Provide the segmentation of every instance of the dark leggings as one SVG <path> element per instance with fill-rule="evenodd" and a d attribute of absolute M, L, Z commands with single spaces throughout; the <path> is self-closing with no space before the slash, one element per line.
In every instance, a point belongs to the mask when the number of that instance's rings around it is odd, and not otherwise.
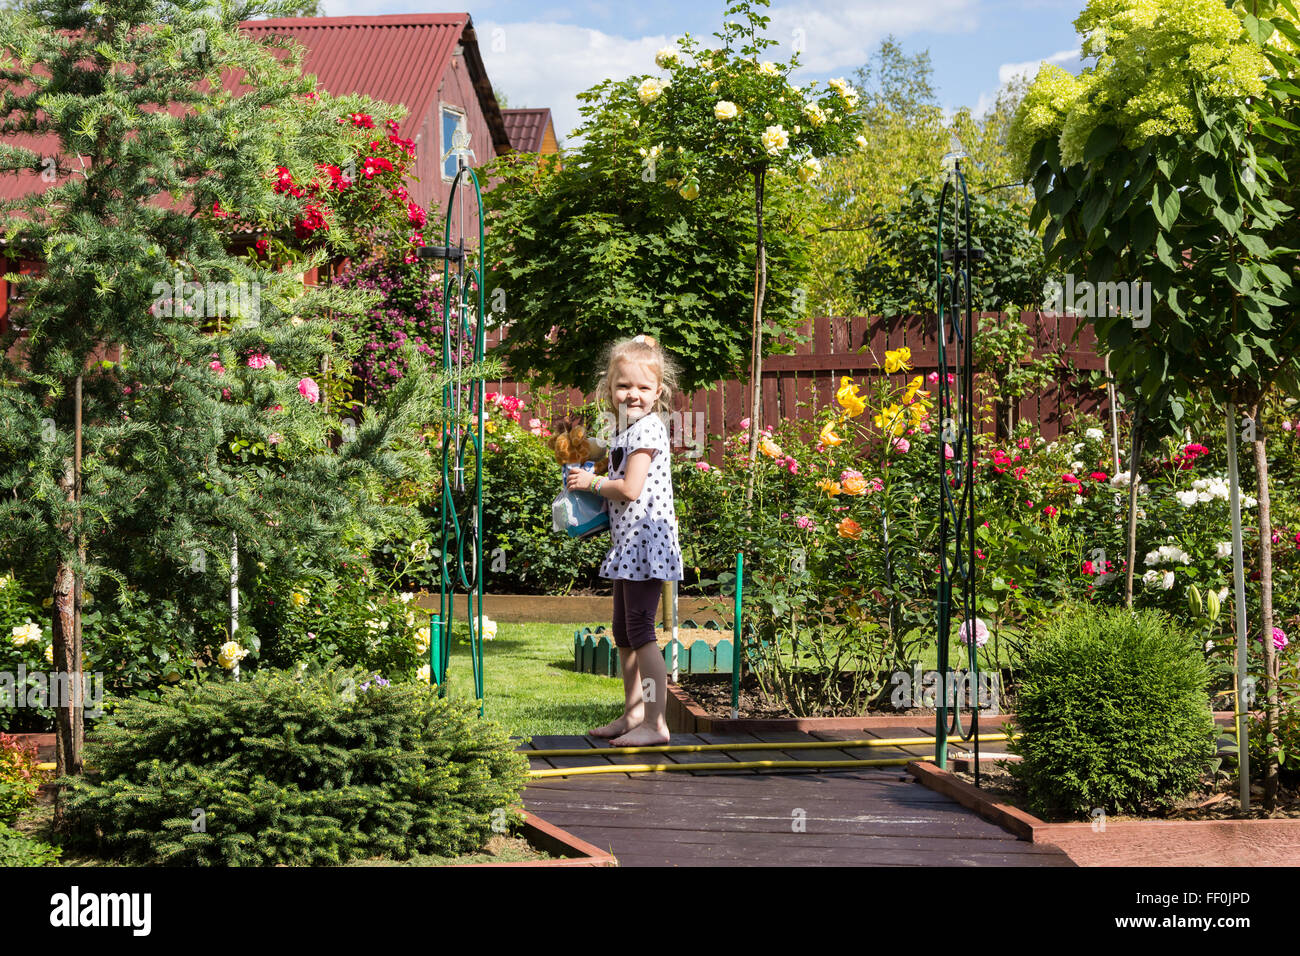
<path fill-rule="evenodd" d="M 655 640 L 655 622 L 662 589 L 662 581 L 655 579 L 640 581 L 619 579 L 614 581 L 614 606 L 613 629 L 616 647 L 635 649 Z"/>

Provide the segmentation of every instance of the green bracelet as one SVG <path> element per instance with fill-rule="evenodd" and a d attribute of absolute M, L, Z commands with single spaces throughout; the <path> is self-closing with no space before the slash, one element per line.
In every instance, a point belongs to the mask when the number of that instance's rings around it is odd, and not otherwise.
<path fill-rule="evenodd" d="M 604 476 L 597 476 L 594 481 L 591 489 L 593 493 L 598 494 L 598 490 L 601 483 L 604 479 Z"/>

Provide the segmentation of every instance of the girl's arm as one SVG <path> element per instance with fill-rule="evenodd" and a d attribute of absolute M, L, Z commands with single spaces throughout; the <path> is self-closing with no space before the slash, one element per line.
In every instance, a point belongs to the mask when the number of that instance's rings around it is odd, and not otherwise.
<path fill-rule="evenodd" d="M 624 478 L 615 480 L 607 478 L 601 481 L 596 493 L 601 496 L 612 500 L 630 502 L 640 497 L 651 463 L 653 449 L 637 449 L 629 455 Z M 572 490 L 590 490 L 597 477 L 584 470 L 575 469 L 570 471 L 567 481 L 567 487 Z"/>

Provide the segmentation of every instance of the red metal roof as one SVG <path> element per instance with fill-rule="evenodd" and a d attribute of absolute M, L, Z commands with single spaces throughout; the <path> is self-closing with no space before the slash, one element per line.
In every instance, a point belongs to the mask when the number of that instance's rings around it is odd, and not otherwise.
<path fill-rule="evenodd" d="M 520 109 L 505 109 L 501 111 L 512 148 L 522 152 L 536 153 L 541 151 L 544 135 L 547 128 L 551 121 L 550 108 L 540 108 L 536 109 L 522 108 Z"/>
<path fill-rule="evenodd" d="M 437 96 L 438 80 L 444 73 L 470 19 L 469 13 L 431 13 L 376 16 L 291 18 L 245 21 L 240 27 L 253 36 L 274 35 L 293 37 L 306 48 L 303 70 L 316 75 L 321 85 L 334 96 L 359 93 L 408 108 L 407 121 L 418 126 L 429 113 Z"/>

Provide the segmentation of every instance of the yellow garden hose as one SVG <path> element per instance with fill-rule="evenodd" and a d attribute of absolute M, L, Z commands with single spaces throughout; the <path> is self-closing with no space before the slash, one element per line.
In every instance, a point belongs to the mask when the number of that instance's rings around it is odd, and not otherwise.
<path fill-rule="evenodd" d="M 613 754 L 660 753 L 682 753 L 716 751 L 775 750 L 864 747 L 919 746 L 934 744 L 934 736 L 905 738 L 874 738 L 855 740 L 788 742 L 685 745 L 670 745 L 635 747 L 583 748 L 519 751 L 529 757 L 589 756 Z M 1013 739 L 1014 735 L 1001 733 L 979 735 L 978 741 L 989 742 Z M 951 743 L 961 743 L 966 739 L 954 734 L 947 739 Z"/>
<path fill-rule="evenodd" d="M 918 761 L 934 761 L 934 756 L 891 758 L 865 760 L 791 761 L 768 761 L 662 764 L 605 765 L 569 768 L 530 770 L 530 777 L 542 778 L 601 773 L 629 773 L 679 771 L 773 769 L 852 769 L 869 767 L 898 766 Z"/>

